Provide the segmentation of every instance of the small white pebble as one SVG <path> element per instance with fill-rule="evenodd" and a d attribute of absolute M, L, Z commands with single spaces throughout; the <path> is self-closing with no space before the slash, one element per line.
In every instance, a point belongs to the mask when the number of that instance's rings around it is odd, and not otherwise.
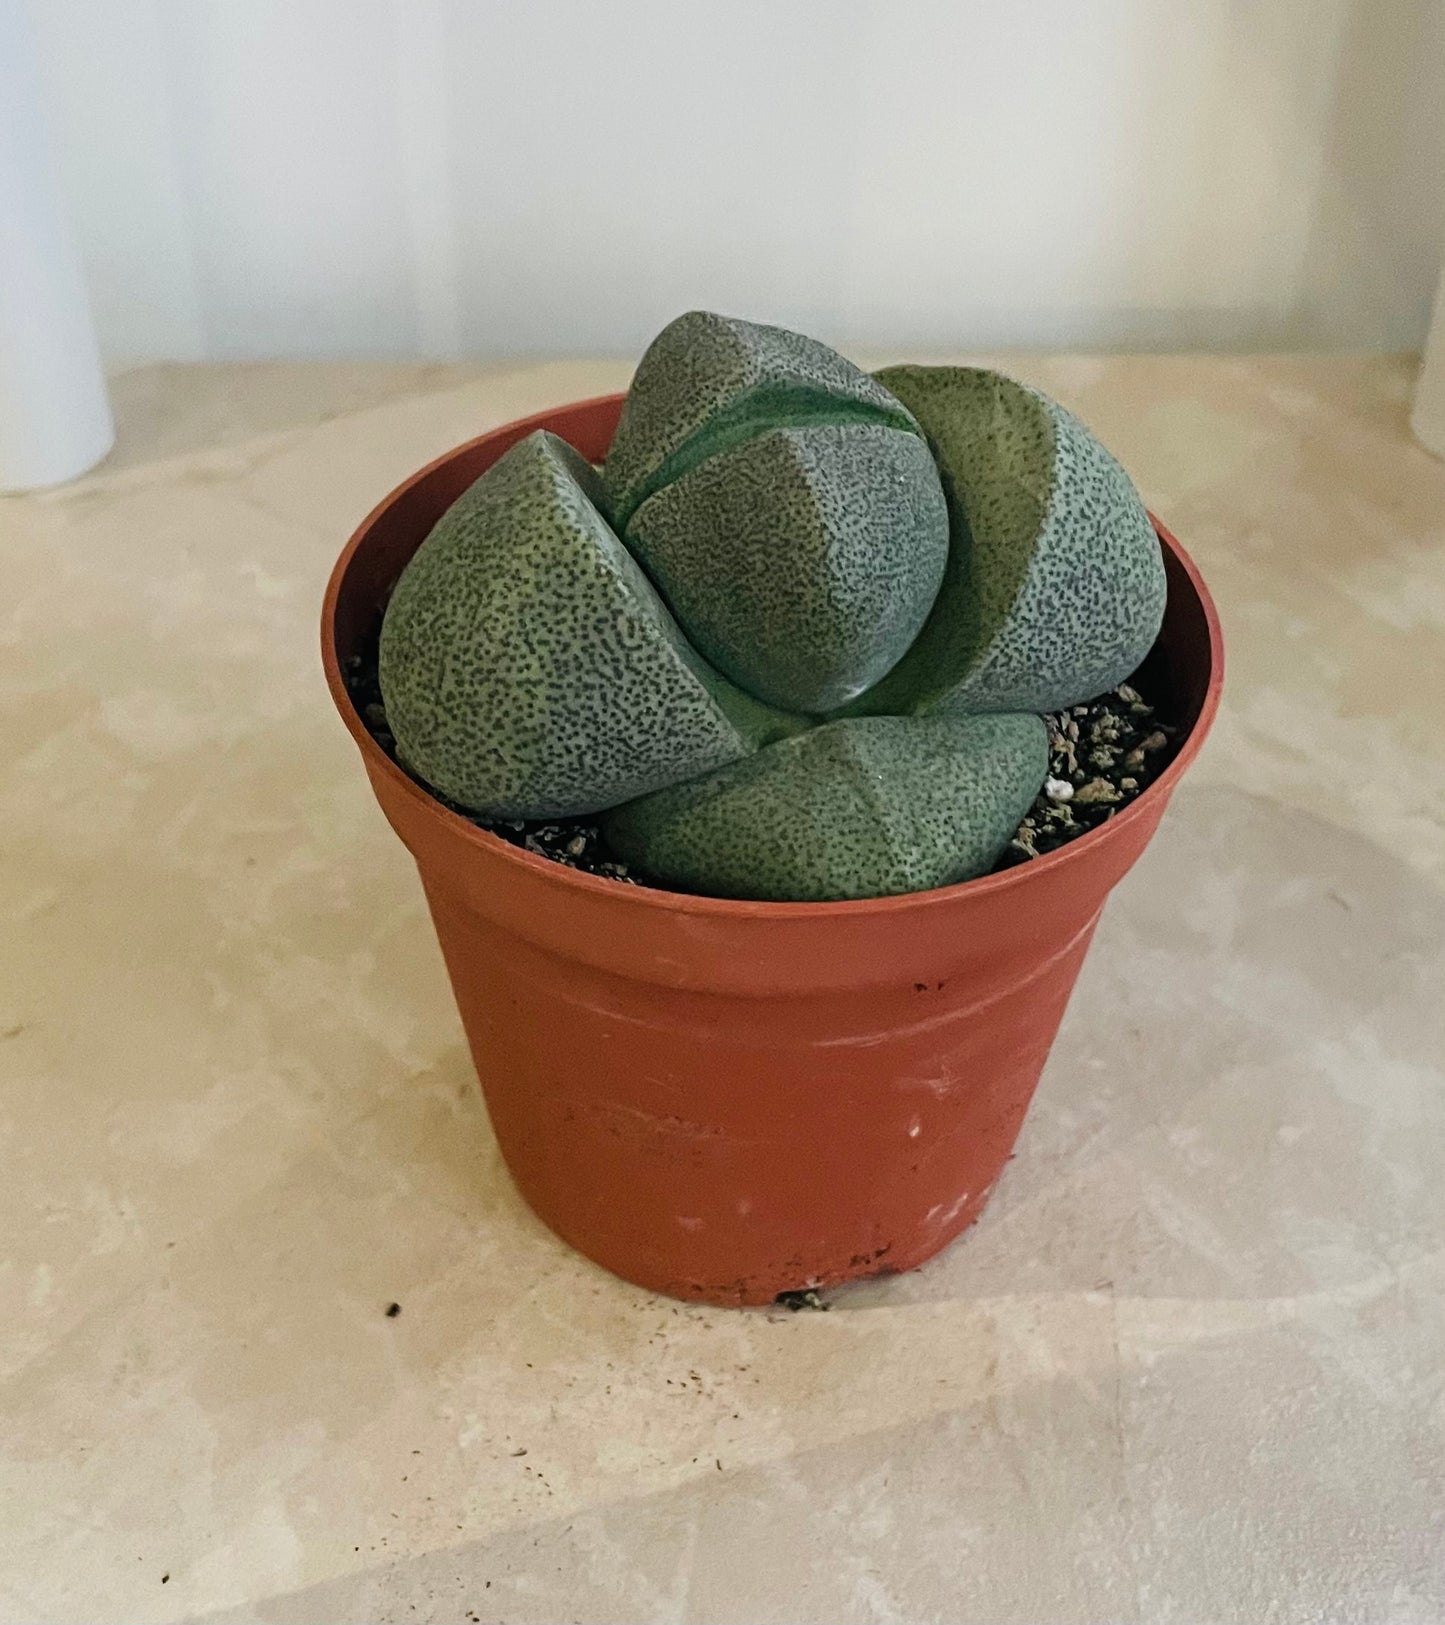
<path fill-rule="evenodd" d="M 1072 799 L 1074 792 L 1073 786 L 1067 781 L 1050 777 L 1045 782 L 1045 793 L 1049 799 L 1059 801 L 1068 801 Z"/>

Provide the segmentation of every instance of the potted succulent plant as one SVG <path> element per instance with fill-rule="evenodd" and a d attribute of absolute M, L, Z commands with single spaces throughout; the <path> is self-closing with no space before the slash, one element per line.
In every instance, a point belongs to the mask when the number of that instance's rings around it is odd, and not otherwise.
<path fill-rule="evenodd" d="M 416 859 L 501 1149 L 522 1193 L 553 1230 L 619 1275 L 681 1297 L 746 1304 L 922 1262 L 975 1218 L 1006 1162 L 1108 892 L 1140 854 L 1214 717 L 1222 676 L 1220 633 L 1206 589 L 1179 545 L 1149 518 L 1125 472 L 1079 421 L 1040 393 L 985 369 L 897 367 L 870 376 L 813 339 L 696 312 L 668 326 L 644 355 L 629 394 L 560 408 L 463 445 L 404 483 L 361 524 L 334 570 L 322 621 L 327 677 L 385 813 Z"/>

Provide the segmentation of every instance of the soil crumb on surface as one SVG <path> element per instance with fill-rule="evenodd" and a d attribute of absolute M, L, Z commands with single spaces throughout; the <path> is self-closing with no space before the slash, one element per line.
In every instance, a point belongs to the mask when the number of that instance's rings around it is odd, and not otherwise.
<path fill-rule="evenodd" d="M 783 1291 L 774 1298 L 775 1304 L 796 1313 L 804 1310 L 827 1311 L 830 1306 L 822 1297 L 817 1289 L 808 1288 Z"/>

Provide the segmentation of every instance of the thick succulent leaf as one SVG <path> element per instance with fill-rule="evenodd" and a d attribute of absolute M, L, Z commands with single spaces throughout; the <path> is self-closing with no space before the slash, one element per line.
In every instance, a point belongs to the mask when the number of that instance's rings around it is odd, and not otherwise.
<path fill-rule="evenodd" d="M 654 589 L 598 512 L 600 488 L 596 473 L 566 443 L 540 430 L 510 449 L 443 516 L 404 571 L 388 606 L 381 635 L 379 678 L 400 757 L 421 779 L 461 805 L 494 817 L 558 817 L 595 811 L 729 763 L 802 724 L 777 715 L 736 689 L 692 651 Z"/>
<path fill-rule="evenodd" d="M 784 901 L 842 900 L 923 890 L 987 872 L 1010 839 L 1042 783 L 1049 763 L 1043 720 L 1030 714 L 968 717 L 846 719 L 786 740 L 711 774 L 617 808 L 603 819 L 609 841 L 626 860 L 667 886 L 713 895 Z"/>
<path fill-rule="evenodd" d="M 609 515 L 620 534 L 641 502 L 698 464 L 773 428 L 853 421 L 877 422 L 916 432 L 917 425 L 884 386 L 823 343 L 781 328 L 751 323 L 706 312 L 691 312 L 671 322 L 654 340 L 638 365 L 606 463 L 605 476 Z"/>
<path fill-rule="evenodd" d="M 1152 645 L 1162 623 L 1166 586 L 1159 544 L 1138 494 L 1122 467 L 1078 420 L 1046 396 L 993 372 L 974 368 L 897 366 L 877 375 L 917 418 L 934 448 L 949 505 L 952 537 L 948 567 L 930 618 L 907 655 L 849 710 L 866 714 L 1055 710 L 1110 689 L 1133 671 Z"/>
<path fill-rule="evenodd" d="M 919 436 L 873 422 L 773 430 L 707 460 L 644 501 L 628 525 L 626 538 L 697 649 L 739 685 L 771 705 L 807 712 L 834 710 L 878 681 L 904 654 L 925 622 L 942 578 L 948 551 L 948 517 L 943 492 L 928 448 Z"/>

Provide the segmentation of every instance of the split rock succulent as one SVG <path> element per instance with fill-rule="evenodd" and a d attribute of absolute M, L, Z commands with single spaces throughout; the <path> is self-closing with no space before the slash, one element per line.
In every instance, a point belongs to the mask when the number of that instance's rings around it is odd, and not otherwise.
<path fill-rule="evenodd" d="M 1075 418 L 1037 392 L 983 369 L 896 367 L 871 377 L 819 342 L 779 329 L 696 312 L 669 324 L 642 359 L 601 476 L 557 437 L 539 431 L 510 449 L 445 513 L 401 576 L 382 623 L 379 678 L 400 757 L 419 778 L 459 804 L 491 818 L 553 818 L 600 811 L 611 844 L 637 868 L 679 889 L 780 900 L 827 900 L 919 890 L 985 873 L 1005 846 L 1047 772 L 1046 733 L 1037 713 L 1088 699 L 1131 673 L 1157 636 L 1165 595 L 1159 544 L 1129 477 Z"/>

